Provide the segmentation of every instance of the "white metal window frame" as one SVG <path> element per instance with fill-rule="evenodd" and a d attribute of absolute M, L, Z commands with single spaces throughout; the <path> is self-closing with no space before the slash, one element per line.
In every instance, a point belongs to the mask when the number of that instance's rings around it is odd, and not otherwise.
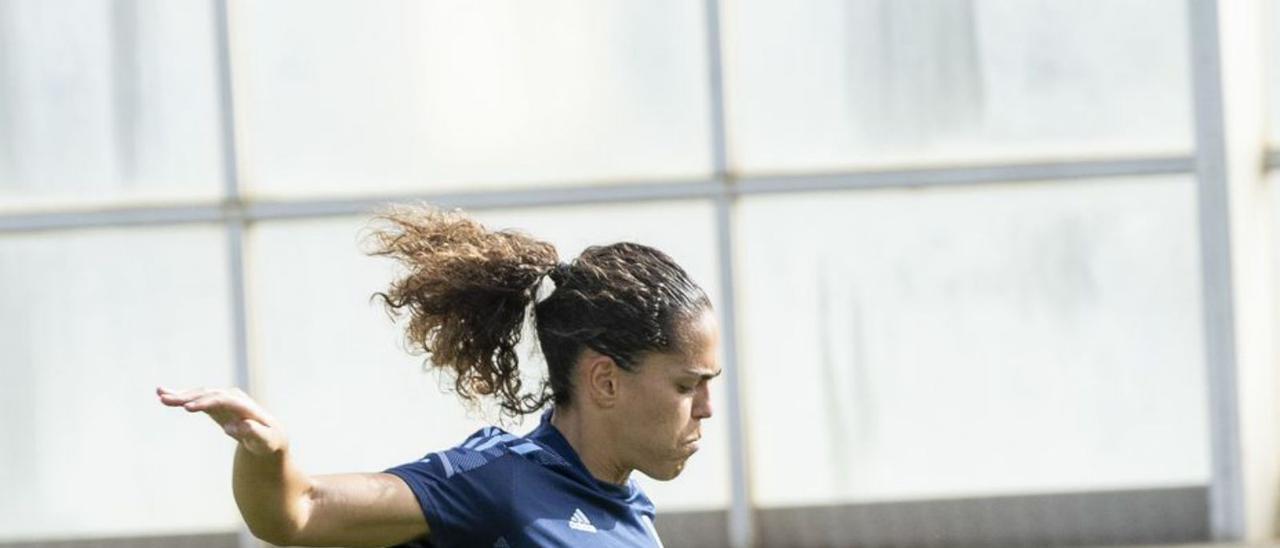
<path fill-rule="evenodd" d="M 1195 147 L 1192 155 L 1138 156 L 1117 159 L 976 165 L 755 177 L 732 174 L 727 161 L 719 0 L 704 0 L 706 25 L 713 175 L 705 179 L 652 181 L 611 186 L 568 186 L 523 190 L 374 195 L 355 198 L 264 201 L 246 198 L 240 191 L 233 97 L 227 0 L 214 1 L 224 173 L 223 201 L 217 204 L 110 208 L 97 210 L 0 214 L 0 233 L 192 223 L 222 223 L 227 230 L 235 380 L 252 395 L 246 317 L 244 231 L 249 222 L 363 214 L 390 202 L 427 201 L 448 207 L 483 209 L 691 199 L 709 200 L 714 204 L 721 287 L 729 432 L 731 496 L 727 523 L 730 545 L 743 548 L 754 544 L 753 510 L 737 362 L 733 258 L 734 203 L 739 196 L 799 192 L 1034 182 L 1064 183 L 1110 177 L 1183 174 L 1196 176 L 1203 299 L 1212 464 L 1208 522 L 1214 540 L 1242 540 L 1244 521 L 1235 353 L 1226 162 L 1217 0 L 1188 0 Z M 1280 169 L 1280 150 L 1272 150 L 1265 157 L 1267 169 Z M 241 546 L 257 545 L 244 530 Z"/>

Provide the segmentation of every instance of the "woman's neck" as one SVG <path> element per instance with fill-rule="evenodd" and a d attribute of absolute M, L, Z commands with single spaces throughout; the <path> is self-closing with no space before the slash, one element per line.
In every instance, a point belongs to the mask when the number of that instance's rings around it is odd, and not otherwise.
<path fill-rule="evenodd" d="M 610 430 L 597 422 L 588 420 L 583 414 L 570 408 L 556 407 L 553 411 L 551 422 L 569 443 L 593 477 L 601 481 L 617 485 L 625 485 L 631 471 L 619 462 L 610 450 L 617 446 L 609 441 Z"/>

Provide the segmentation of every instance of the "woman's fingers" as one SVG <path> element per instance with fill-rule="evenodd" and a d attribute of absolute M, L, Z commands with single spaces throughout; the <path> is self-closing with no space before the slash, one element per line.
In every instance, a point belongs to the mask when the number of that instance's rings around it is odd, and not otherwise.
<path fill-rule="evenodd" d="M 162 387 L 157 387 L 157 394 L 164 400 L 178 400 L 187 401 L 208 393 L 218 389 L 199 388 L 176 391 L 169 390 Z"/>
<path fill-rule="evenodd" d="M 214 389 L 198 388 L 200 389 L 187 390 L 180 392 L 161 392 L 158 388 L 157 392 L 162 404 L 173 407 L 184 406 L 194 401 L 213 396 L 223 394 L 225 391 L 221 389 Z"/>
<path fill-rule="evenodd" d="M 194 412 L 211 411 L 216 410 L 224 404 L 225 400 L 222 395 L 214 393 L 215 394 L 207 394 L 181 404 L 183 408 L 190 412 Z"/>
<path fill-rule="evenodd" d="M 158 392 L 159 397 L 161 402 L 169 406 L 180 406 L 193 398 L 179 396 L 173 393 L 164 393 Z"/>
<path fill-rule="evenodd" d="M 202 389 L 190 390 L 178 393 L 169 392 L 162 389 L 156 390 L 163 404 L 174 407 L 182 407 L 190 412 L 207 412 L 216 419 L 227 418 L 250 418 L 269 424 L 273 422 L 258 406 L 241 391 L 234 389 Z M 218 420 L 219 424 L 226 421 Z"/>
<path fill-rule="evenodd" d="M 161 402 L 169 407 L 181 407 L 190 412 L 203 412 L 220 425 L 227 435 L 237 440 L 245 448 L 255 454 L 266 455 L 283 449 L 287 444 L 287 439 L 271 417 L 247 395 L 238 388 L 212 389 L 201 388 L 181 391 L 175 391 L 162 387 L 157 387 L 156 392 Z"/>
<path fill-rule="evenodd" d="M 217 394 L 203 397 L 183 405 L 186 410 L 193 412 L 203 411 L 212 414 L 216 413 L 230 415 L 238 418 L 251 419 L 265 423 L 273 422 L 254 404 L 249 400 L 223 394 Z"/>

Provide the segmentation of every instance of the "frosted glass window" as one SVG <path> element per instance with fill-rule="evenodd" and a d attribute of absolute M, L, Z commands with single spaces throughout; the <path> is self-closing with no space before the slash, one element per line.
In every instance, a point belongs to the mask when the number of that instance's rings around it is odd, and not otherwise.
<path fill-rule="evenodd" d="M 738 220 L 741 346 L 755 499 L 766 506 L 1206 484 L 1210 481 L 1194 195 L 1192 181 L 1183 178 L 913 191 L 893 190 L 743 199 Z"/>
<path fill-rule="evenodd" d="M 242 111 L 244 178 L 253 193 L 295 195 L 373 191 L 414 191 L 645 178 L 704 176 L 710 168 L 703 4 L 676 0 L 645 2 L 395 1 L 371 3 L 341 0 L 238 3 L 235 13 L 237 104 Z"/>
<path fill-rule="evenodd" d="M 372 293 L 386 289 L 396 269 L 389 260 L 362 256 L 357 242 L 367 219 L 346 218 L 326 220 L 273 222 L 256 225 L 250 233 L 251 307 L 254 320 L 255 375 L 261 398 L 286 424 L 299 460 L 309 471 L 319 473 L 380 470 L 456 444 L 497 415 L 466 411 L 456 396 L 440 391 L 447 379 L 422 371 L 421 358 L 409 356 L 403 348 L 401 331 L 388 319 L 380 304 L 369 301 Z M 477 212 L 475 216 L 491 228 L 516 228 L 555 244 L 566 261 L 587 246 L 631 239 L 669 252 L 718 303 L 719 293 L 712 207 L 703 201 L 659 204 L 579 207 Z M 706 423 L 703 450 L 691 460 L 682 476 L 669 484 L 642 480 L 661 511 L 726 507 L 729 495 L 727 433 L 722 387 L 711 396 L 720 414 Z M 520 350 L 523 371 L 532 381 L 546 372 L 531 332 L 527 332 Z M 507 429 L 522 434 L 536 426 L 535 415 Z"/>
<path fill-rule="evenodd" d="M 210 2 L 155 0 L 105 2 L 89 0 L 46 2 L 38 0 L 5 0 L 0 7 L 0 209 L 68 203 L 171 200 L 214 197 L 221 191 L 223 178 L 212 9 Z"/>
<path fill-rule="evenodd" d="M 1264 34 L 1266 53 L 1263 60 L 1267 65 L 1266 71 L 1267 83 L 1269 89 L 1267 109 L 1269 113 L 1269 137 L 1271 150 L 1280 149 L 1280 1 L 1274 0 L 1265 6 L 1270 10 L 1264 10 L 1270 15 L 1268 23 L 1269 31 Z"/>
<path fill-rule="evenodd" d="M 0 497 L 0 540 L 140 535 L 234 530 L 239 522 L 229 483 L 234 445 L 209 419 L 159 405 L 153 386 L 225 386 L 233 383 L 225 234 L 221 227 L 187 226 L 154 231 L 134 229 L 0 236 L 0 441 L 0 481 L 6 495 Z"/>
<path fill-rule="evenodd" d="M 726 91 L 731 163 L 743 172 L 806 170 L 904 163 L 965 161 L 1089 154 L 1109 155 L 1190 150 L 1191 135 L 1185 3 L 1150 0 L 1063 2 L 1013 2 L 997 0 L 817 0 L 806 2 L 728 0 L 725 10 Z"/>

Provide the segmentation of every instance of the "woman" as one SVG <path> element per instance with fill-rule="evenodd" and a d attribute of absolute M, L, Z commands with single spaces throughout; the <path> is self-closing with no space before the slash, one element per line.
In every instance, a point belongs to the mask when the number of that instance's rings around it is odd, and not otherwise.
<path fill-rule="evenodd" d="M 374 232 L 374 254 L 396 258 L 408 272 L 379 296 L 393 314 L 408 316 L 406 336 L 410 346 L 452 375 L 458 396 L 471 403 L 482 397 L 496 398 L 504 414 L 515 416 L 536 412 L 551 403 L 535 430 L 520 438 L 494 427 L 481 429 L 458 446 L 379 473 L 309 476 L 295 465 L 279 422 L 238 389 L 156 390 L 163 404 L 207 414 L 237 441 L 232 491 L 252 534 L 276 545 L 335 546 L 546 546 L 550 545 L 661 546 L 652 523 L 655 508 L 630 477 L 634 470 L 663 481 L 675 478 L 698 447 L 701 421 L 712 416 L 707 383 L 717 375 L 717 323 L 708 297 L 670 257 L 656 249 L 630 242 L 590 247 L 570 263 L 560 263 L 553 246 L 513 231 L 491 232 L 462 214 L 426 208 L 395 209 L 380 218 L 387 224 Z M 522 387 L 515 349 L 529 308 L 548 370 L 546 382 L 529 394 Z M 535 302 L 545 277 L 556 286 L 545 299 Z"/>

